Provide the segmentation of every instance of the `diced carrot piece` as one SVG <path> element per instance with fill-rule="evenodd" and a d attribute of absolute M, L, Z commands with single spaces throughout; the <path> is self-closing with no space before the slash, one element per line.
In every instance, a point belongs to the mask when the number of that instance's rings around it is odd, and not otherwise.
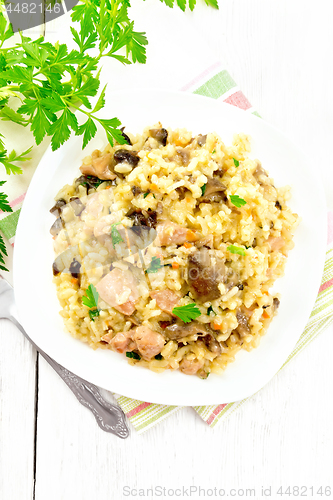
<path fill-rule="evenodd" d="M 78 283 L 78 279 L 74 278 L 71 278 L 71 283 L 75 285 Z"/>
<path fill-rule="evenodd" d="M 214 322 L 213 325 L 214 329 L 217 330 L 221 330 L 223 326 L 224 325 Z"/>
<path fill-rule="evenodd" d="M 172 268 L 174 269 L 178 269 L 180 267 L 179 264 L 180 263 L 174 262 L 172 264 Z"/>
<path fill-rule="evenodd" d="M 263 318 L 267 319 L 270 318 L 269 314 L 265 311 L 264 310 L 262 317 L 263 315 Z"/>
<path fill-rule="evenodd" d="M 184 247 L 188 249 L 192 247 L 192 244 L 188 242 L 185 242 L 184 245 Z"/>
<path fill-rule="evenodd" d="M 190 241 L 196 241 L 198 240 L 198 236 L 197 235 L 194 231 L 190 230 L 188 230 L 187 233 L 187 239 Z"/>
<path fill-rule="evenodd" d="M 158 190 L 158 188 L 156 184 L 152 183 L 150 186 L 150 189 L 154 190 Z"/>

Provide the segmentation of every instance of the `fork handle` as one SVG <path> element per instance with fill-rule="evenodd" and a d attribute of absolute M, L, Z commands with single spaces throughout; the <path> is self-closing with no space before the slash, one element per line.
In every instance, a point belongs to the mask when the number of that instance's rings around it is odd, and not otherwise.
<path fill-rule="evenodd" d="M 14 297 L 13 293 L 13 301 L 11 301 L 12 306 L 8 312 L 7 319 L 14 323 L 17 327 L 37 350 L 59 375 L 71 390 L 80 403 L 92 412 L 100 428 L 105 431 L 114 434 L 122 439 L 129 437 L 129 430 L 126 422 L 124 413 L 119 406 L 108 402 L 102 396 L 99 390 L 95 385 L 88 382 L 77 376 L 59 364 L 40 349 L 30 338 L 18 320 L 15 308 Z"/>

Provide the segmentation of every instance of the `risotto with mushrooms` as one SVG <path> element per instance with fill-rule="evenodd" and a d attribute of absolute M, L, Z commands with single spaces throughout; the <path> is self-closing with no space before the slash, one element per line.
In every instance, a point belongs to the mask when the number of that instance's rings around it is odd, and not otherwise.
<path fill-rule="evenodd" d="M 110 349 L 127 356 L 129 363 L 146 367 L 158 372 L 168 369 L 179 370 L 185 374 L 207 378 L 210 372 L 221 373 L 240 349 L 251 350 L 258 345 L 278 309 L 280 297 L 269 292 L 276 279 L 282 276 L 288 252 L 293 248 L 292 237 L 299 219 L 288 207 L 289 187 L 277 188 L 260 162 L 249 158 L 250 138 L 242 134 L 236 135 L 231 146 L 227 147 L 216 133 L 195 136 L 185 129 L 168 130 L 158 124 L 139 135 L 123 134 L 125 144 L 106 147 L 104 151 L 96 150 L 82 161 L 81 174 L 73 183 L 62 188 L 51 211 L 57 217 L 51 228 L 56 256 L 52 268 L 65 326 L 70 334 L 94 348 Z"/>

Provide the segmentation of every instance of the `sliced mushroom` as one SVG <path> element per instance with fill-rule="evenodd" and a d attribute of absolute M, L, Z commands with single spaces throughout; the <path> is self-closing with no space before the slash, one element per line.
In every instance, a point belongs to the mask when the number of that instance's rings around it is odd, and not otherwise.
<path fill-rule="evenodd" d="M 75 216 L 80 216 L 83 211 L 85 208 L 85 206 L 78 197 L 74 197 L 70 198 L 70 204 L 74 210 Z"/>
<path fill-rule="evenodd" d="M 207 137 L 207 133 L 206 135 L 199 134 L 197 137 L 197 143 L 200 147 L 201 146 L 205 145 Z"/>
<path fill-rule="evenodd" d="M 149 132 L 150 136 L 154 138 L 164 146 L 166 146 L 168 134 L 168 131 L 164 128 L 161 128 L 157 129 L 150 129 Z"/>
<path fill-rule="evenodd" d="M 128 145 L 132 145 L 132 143 L 129 137 L 124 131 L 125 127 L 123 127 L 119 130 L 121 130 L 121 134 L 123 138 L 124 138 Z"/>
<path fill-rule="evenodd" d="M 169 325 L 165 327 L 164 331 L 168 338 L 172 340 L 176 340 L 181 339 L 190 335 L 198 334 L 207 335 L 207 330 L 205 326 L 201 323 L 194 321 L 190 323 L 186 324 L 182 322 L 177 322 L 173 324 Z"/>
<path fill-rule="evenodd" d="M 114 159 L 116 163 L 116 164 L 124 162 L 126 162 L 133 167 L 137 166 L 140 160 L 139 156 L 137 156 L 137 152 L 135 151 L 131 151 L 124 149 L 118 149 L 114 154 Z"/>
<path fill-rule="evenodd" d="M 216 264 L 212 266 L 212 264 L 208 249 L 202 247 L 202 249 L 193 254 L 189 255 L 188 262 L 188 282 L 190 289 L 194 296 L 203 302 L 215 300 L 221 296 L 221 293 L 218 287 L 219 283 L 223 282 L 225 271 L 225 266 L 221 259 L 216 259 Z"/>
<path fill-rule="evenodd" d="M 58 217 L 53 224 L 50 229 L 50 232 L 52 236 L 57 236 L 60 232 L 61 230 L 64 226 L 64 224 L 61 218 L 62 217 Z"/>
<path fill-rule="evenodd" d="M 81 264 L 74 258 L 71 264 L 70 263 L 69 271 L 73 277 L 77 279 L 79 276 L 81 268 Z"/>
<path fill-rule="evenodd" d="M 225 185 L 219 180 L 217 178 L 211 177 L 213 178 L 208 178 L 208 179 L 203 196 L 199 198 L 200 203 L 201 202 L 209 202 L 207 203 L 215 202 L 219 202 L 225 199 L 224 191 L 227 189 Z"/>
<path fill-rule="evenodd" d="M 204 342 L 209 350 L 213 353 L 217 355 L 221 354 L 221 347 L 220 343 L 216 340 L 212 334 L 207 334 L 203 339 Z"/>
<path fill-rule="evenodd" d="M 51 213 L 57 217 L 59 217 L 61 213 L 62 209 L 66 204 L 66 201 L 62 198 L 57 201 L 56 202 L 54 206 L 50 209 L 50 213 Z"/>
<path fill-rule="evenodd" d="M 238 326 L 236 330 L 240 337 L 241 338 L 247 335 L 251 332 L 249 324 L 247 315 L 239 309 L 236 314 L 236 317 L 238 322 Z"/>

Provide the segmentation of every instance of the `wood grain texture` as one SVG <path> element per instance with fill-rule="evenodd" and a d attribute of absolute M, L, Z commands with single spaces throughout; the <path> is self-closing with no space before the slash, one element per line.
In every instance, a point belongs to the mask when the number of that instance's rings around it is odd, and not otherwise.
<path fill-rule="evenodd" d="M 70 391 L 45 362 L 40 360 L 36 469 L 36 500 L 91 500 L 123 499 L 123 486 L 134 488 L 160 486 L 171 488 L 194 485 L 213 488 L 256 488 L 259 499 L 262 485 L 275 489 L 289 485 L 332 486 L 333 437 L 331 396 L 333 387 L 332 342 L 332 325 L 225 422 L 212 431 L 190 408 L 184 409 L 139 437 L 133 430 L 129 439 L 122 441 L 100 430 L 91 414 L 79 404 Z M 241 88 L 263 117 L 281 129 L 307 151 L 314 161 L 314 174 L 323 176 L 328 204 L 333 210 L 333 174 L 331 148 L 333 125 L 333 69 L 331 53 L 333 34 L 331 28 L 333 5 L 329 0 L 318 0 L 315 6 L 311 0 L 250 0 L 220 0 L 220 12 L 212 11 L 201 6 L 188 16 L 197 33 L 219 55 Z M 35 360 L 32 350 L 11 325 L 1 321 L 1 418 L 0 423 L 1 455 L 0 497 L 9 500 L 32 499 L 34 396 L 34 380 Z M 159 7 L 160 17 L 149 17 L 149 7 L 158 0 L 149 0 L 144 3 L 135 0 L 133 10 L 138 29 L 150 31 L 152 24 L 163 22 L 164 5 Z M 62 36 L 62 20 L 46 25 L 53 39 Z M 184 59 L 191 46 L 190 40 L 188 47 L 180 47 L 179 57 Z M 167 46 L 169 40 L 162 40 L 163 46 Z M 177 36 L 170 27 L 170 36 Z M 184 15 L 175 11 L 174 16 Z"/>
<path fill-rule="evenodd" d="M 0 320 L 0 451 L 0 497 L 9 500 L 30 500 L 33 494 L 34 478 L 34 449 L 35 427 L 35 390 L 36 352 L 30 344 L 16 328 L 8 320 Z"/>

